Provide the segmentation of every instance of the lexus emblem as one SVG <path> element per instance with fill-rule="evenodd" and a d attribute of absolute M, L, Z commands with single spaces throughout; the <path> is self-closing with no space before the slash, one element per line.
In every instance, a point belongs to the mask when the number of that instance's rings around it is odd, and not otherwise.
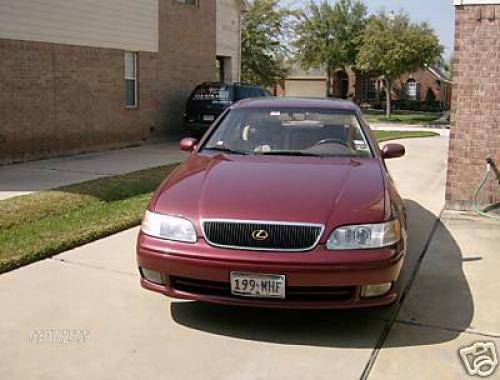
<path fill-rule="evenodd" d="M 269 235 L 269 234 L 266 230 L 262 230 L 254 230 L 251 235 L 254 240 L 261 241 L 268 239 Z"/>

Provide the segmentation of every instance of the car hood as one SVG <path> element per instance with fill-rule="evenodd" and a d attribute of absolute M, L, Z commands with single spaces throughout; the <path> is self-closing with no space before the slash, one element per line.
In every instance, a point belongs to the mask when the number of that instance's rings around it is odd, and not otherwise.
<path fill-rule="evenodd" d="M 193 221 L 199 229 L 199 220 L 213 218 L 251 220 L 262 220 L 320 223 L 329 227 L 354 223 L 365 223 L 381 221 L 384 217 L 384 182 L 379 160 L 374 159 L 265 156 L 242 156 L 218 154 L 212 155 L 192 154 L 189 159 L 170 175 L 156 193 L 149 208 L 160 213 L 185 216 Z"/>

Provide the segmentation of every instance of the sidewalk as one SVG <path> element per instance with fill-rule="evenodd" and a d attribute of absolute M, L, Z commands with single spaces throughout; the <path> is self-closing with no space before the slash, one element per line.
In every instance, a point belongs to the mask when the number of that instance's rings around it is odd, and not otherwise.
<path fill-rule="evenodd" d="M 151 142 L 141 146 L 56 158 L 3 166 L 0 166 L 0 200 L 16 196 L 80 182 L 101 177 L 120 174 L 181 161 L 187 157 L 187 153 L 180 151 L 177 141 Z"/>

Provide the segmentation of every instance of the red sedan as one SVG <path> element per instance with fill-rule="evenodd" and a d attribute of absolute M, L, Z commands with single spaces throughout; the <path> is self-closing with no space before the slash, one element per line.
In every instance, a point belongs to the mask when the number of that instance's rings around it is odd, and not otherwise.
<path fill-rule="evenodd" d="M 358 107 L 350 102 L 328 99 L 262 98 L 241 101 L 228 109 L 218 118 L 200 141 L 188 137 L 180 142 L 181 149 L 192 152 L 189 158 L 166 178 L 152 198 L 142 224 L 137 246 L 137 259 L 143 287 L 172 297 L 218 303 L 267 307 L 306 308 L 349 308 L 391 304 L 397 297 L 397 282 L 406 252 L 405 209 L 385 166 L 384 159 L 403 156 L 405 147 L 390 143 L 380 150 Z"/>

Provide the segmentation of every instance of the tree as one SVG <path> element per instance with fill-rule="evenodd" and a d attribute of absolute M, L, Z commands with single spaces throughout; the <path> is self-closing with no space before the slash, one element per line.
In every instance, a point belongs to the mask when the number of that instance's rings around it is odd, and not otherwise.
<path fill-rule="evenodd" d="M 386 117 L 390 119 L 392 102 L 391 91 L 394 81 L 403 74 L 425 68 L 426 65 L 433 65 L 440 61 L 444 49 L 434 31 L 426 22 L 419 24 L 411 23 L 409 17 L 402 13 L 389 15 L 382 13 L 370 17 L 366 28 L 360 40 L 361 44 L 356 60 L 357 68 L 363 70 L 374 70 L 380 73 L 384 82 L 386 97 Z"/>
<path fill-rule="evenodd" d="M 288 71 L 284 62 L 289 53 L 287 46 L 283 43 L 289 31 L 292 16 L 295 15 L 293 11 L 279 7 L 279 0 L 254 0 L 249 3 L 249 8 L 245 13 L 243 17 L 241 50 L 242 58 L 242 79 L 247 82 L 260 84 L 267 87 L 286 77 Z"/>
<path fill-rule="evenodd" d="M 359 40 L 365 26 L 367 10 L 365 5 L 360 0 L 338 0 L 333 4 L 326 0 L 318 4 L 311 0 L 301 15 L 297 27 L 294 45 L 297 50 L 295 60 L 304 68 L 324 68 L 327 76 L 327 96 L 331 96 L 331 89 L 332 77 L 335 69 L 349 65 L 353 65 L 358 51 Z"/>

